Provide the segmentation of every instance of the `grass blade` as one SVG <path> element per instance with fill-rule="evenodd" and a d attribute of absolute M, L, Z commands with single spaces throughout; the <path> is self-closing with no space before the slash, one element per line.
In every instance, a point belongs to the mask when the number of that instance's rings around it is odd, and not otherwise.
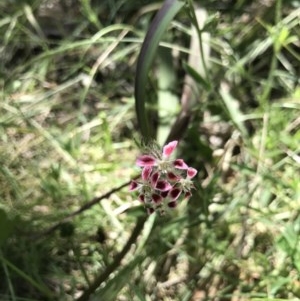
<path fill-rule="evenodd" d="M 0 255 L 0 261 L 8 267 L 13 271 L 27 282 L 38 290 L 46 296 L 51 299 L 52 297 L 52 292 L 43 284 L 41 284 L 36 281 L 24 272 L 9 261 L 5 258 Z"/>
<path fill-rule="evenodd" d="M 145 90 L 147 79 L 149 69 L 154 58 L 155 53 L 157 49 L 162 36 L 166 30 L 170 22 L 185 3 L 177 0 L 166 0 L 161 8 L 156 15 L 152 22 L 144 40 L 138 60 L 137 65 L 136 77 L 135 82 L 135 97 L 136 111 L 138 122 L 141 132 L 142 136 L 146 139 L 151 137 L 150 133 L 149 124 L 145 108 L 146 90 Z"/>

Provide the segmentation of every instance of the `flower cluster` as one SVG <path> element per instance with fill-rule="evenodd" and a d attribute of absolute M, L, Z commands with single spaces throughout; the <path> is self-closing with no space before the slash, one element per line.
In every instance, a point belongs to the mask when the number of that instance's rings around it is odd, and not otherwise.
<path fill-rule="evenodd" d="M 176 159 L 174 160 L 170 158 L 177 145 L 178 141 L 172 141 L 163 147 L 163 153 L 153 151 L 137 158 L 136 164 L 142 168 L 141 177 L 141 181 L 132 181 L 130 185 L 130 191 L 139 191 L 139 199 L 145 206 L 149 215 L 158 209 L 162 213 L 165 205 L 171 208 L 175 208 L 180 197 L 181 196 L 187 199 L 192 195 L 191 191 L 194 187 L 192 180 L 197 173 L 196 169 L 187 165 L 182 159 Z"/>

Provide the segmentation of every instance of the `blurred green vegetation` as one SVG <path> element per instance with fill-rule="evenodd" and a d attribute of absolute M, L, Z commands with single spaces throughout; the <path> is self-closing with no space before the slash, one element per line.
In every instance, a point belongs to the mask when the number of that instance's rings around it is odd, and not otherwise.
<path fill-rule="evenodd" d="M 209 40 L 201 40 L 208 49 L 201 70 L 189 60 L 189 54 L 195 49 L 190 47 L 192 14 L 187 5 L 178 14 L 163 38 L 160 50 L 151 71 L 147 95 L 157 100 L 158 113 L 151 126 L 157 128 L 159 143 L 163 142 L 180 110 L 180 102 L 187 74 L 193 83 L 193 100 L 188 123 L 184 129 L 177 155 L 199 170 L 192 199 L 162 217 L 153 215 L 148 218 L 134 195 L 128 192 L 126 183 L 138 173 L 134 162 L 140 151 L 134 141 L 139 135 L 133 95 L 137 58 L 150 23 L 161 4 L 153 1 L 113 0 L 98 1 L 84 0 L 38 0 L 10 1 L 0 3 L 0 279 L 0 300 L 75 300 L 120 300 L 163 300 L 217 300 L 299 300 L 300 296 L 300 142 L 300 50 L 300 1 L 194 1 L 205 9 L 207 14 L 201 34 L 209 34 Z"/>

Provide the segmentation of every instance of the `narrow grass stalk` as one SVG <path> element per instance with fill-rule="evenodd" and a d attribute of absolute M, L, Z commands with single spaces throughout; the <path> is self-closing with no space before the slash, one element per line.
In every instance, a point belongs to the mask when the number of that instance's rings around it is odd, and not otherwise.
<path fill-rule="evenodd" d="M 0 254 L 0 259 L 3 263 L 26 281 L 31 285 L 37 289 L 48 298 L 51 299 L 53 298 L 52 292 L 46 287 L 45 286 L 40 284 L 33 279 L 17 267 L 5 258 Z"/>
<path fill-rule="evenodd" d="M 107 49 L 98 57 L 91 70 L 89 75 L 90 77 L 88 83 L 85 88 L 82 96 L 80 102 L 80 107 L 82 107 L 84 101 L 92 84 L 92 80 L 93 80 L 95 76 L 97 71 L 103 62 L 107 61 L 106 60 L 111 54 L 115 49 L 128 33 L 130 30 L 127 28 L 121 32 L 113 43 L 109 45 Z"/>
<path fill-rule="evenodd" d="M 71 43 L 62 43 L 59 47 L 42 52 L 40 55 L 34 57 L 25 64 L 15 69 L 11 74 L 10 78 L 14 78 L 16 73 L 20 72 L 20 68 L 22 70 L 26 69 L 34 64 L 43 60 L 44 59 L 53 57 L 57 55 L 65 53 L 65 52 L 82 48 L 86 48 L 86 50 L 91 46 L 107 42 L 107 34 L 114 32 L 119 31 L 123 32 L 124 30 L 133 31 L 135 30 L 131 26 L 123 24 L 116 24 L 105 27 L 101 30 L 91 37 L 91 38 L 73 42 Z M 112 38 L 114 41 L 118 38 L 114 37 Z"/>
<path fill-rule="evenodd" d="M 206 62 L 205 53 L 203 45 L 203 39 L 202 28 L 201 30 L 199 24 L 198 20 L 192 0 L 188 0 L 189 11 L 192 23 L 193 23 L 197 32 L 199 45 L 200 50 L 200 54 L 203 67 L 206 80 L 208 79 L 209 73 L 208 75 L 208 70 Z"/>
<path fill-rule="evenodd" d="M 80 252 L 79 252 L 77 247 L 76 246 L 72 240 L 71 242 L 72 248 L 77 261 L 79 265 L 79 268 L 82 274 L 84 279 L 85 279 L 87 285 L 90 286 L 91 284 L 84 266 L 80 257 Z"/>
<path fill-rule="evenodd" d="M 269 73 L 266 85 L 263 91 L 261 99 L 263 109 L 264 107 L 265 109 L 274 83 L 275 71 L 277 70 L 278 66 L 278 61 L 277 57 L 280 50 L 277 45 L 278 41 L 273 41 L 273 52 Z M 276 1 L 276 12 L 275 18 L 276 24 L 280 24 L 281 14 L 282 4 L 282 0 L 277 0 L 279 1 Z"/>
<path fill-rule="evenodd" d="M 9 272 L 7 266 L 5 262 L 2 262 L 3 269 L 5 274 L 5 276 L 7 280 L 8 287 L 12 301 L 16 301 L 16 298 L 13 285 L 10 278 Z M 0 257 L 2 257 L 3 256 L 2 251 L 0 248 Z"/>

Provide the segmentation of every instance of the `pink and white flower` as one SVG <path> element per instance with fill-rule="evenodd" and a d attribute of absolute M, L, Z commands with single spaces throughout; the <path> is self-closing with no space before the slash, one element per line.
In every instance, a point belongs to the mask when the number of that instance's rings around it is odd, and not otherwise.
<path fill-rule="evenodd" d="M 169 192 L 168 194 L 170 198 L 174 201 L 176 201 L 183 191 L 185 194 L 184 198 L 190 198 L 192 194 L 191 193 L 191 189 L 194 189 L 194 185 L 192 179 L 193 178 L 196 176 L 197 172 L 197 170 L 196 169 L 192 167 L 188 167 L 187 172 L 186 178 L 181 178 L 173 187 Z"/>
<path fill-rule="evenodd" d="M 163 147 L 163 151 L 162 154 L 157 157 L 150 155 L 143 155 L 139 157 L 136 161 L 136 164 L 141 167 L 152 167 L 156 166 L 160 172 L 167 172 L 173 168 L 181 169 L 185 169 L 184 170 L 188 168 L 187 164 L 181 159 L 171 160 L 170 157 L 176 148 L 178 143 L 178 141 L 172 141 Z"/>
<path fill-rule="evenodd" d="M 164 212 L 163 206 L 167 205 L 170 208 L 174 208 L 177 206 L 177 202 L 182 193 L 184 193 L 184 198 L 189 198 L 191 195 L 191 191 L 194 187 L 192 179 L 196 176 L 197 172 L 195 168 L 188 166 L 183 159 L 172 159 L 171 157 L 177 147 L 178 141 L 172 141 L 163 147 L 162 153 L 157 152 L 153 152 L 138 157 L 136 161 L 137 166 L 142 167 L 141 177 L 141 181 L 132 181 L 129 188 L 130 191 L 139 191 L 139 199 L 145 206 L 149 214 L 150 214 L 157 210 Z M 186 172 L 186 177 L 181 176 L 183 172 Z M 164 200 L 168 200 L 166 204 L 165 204 Z"/>

